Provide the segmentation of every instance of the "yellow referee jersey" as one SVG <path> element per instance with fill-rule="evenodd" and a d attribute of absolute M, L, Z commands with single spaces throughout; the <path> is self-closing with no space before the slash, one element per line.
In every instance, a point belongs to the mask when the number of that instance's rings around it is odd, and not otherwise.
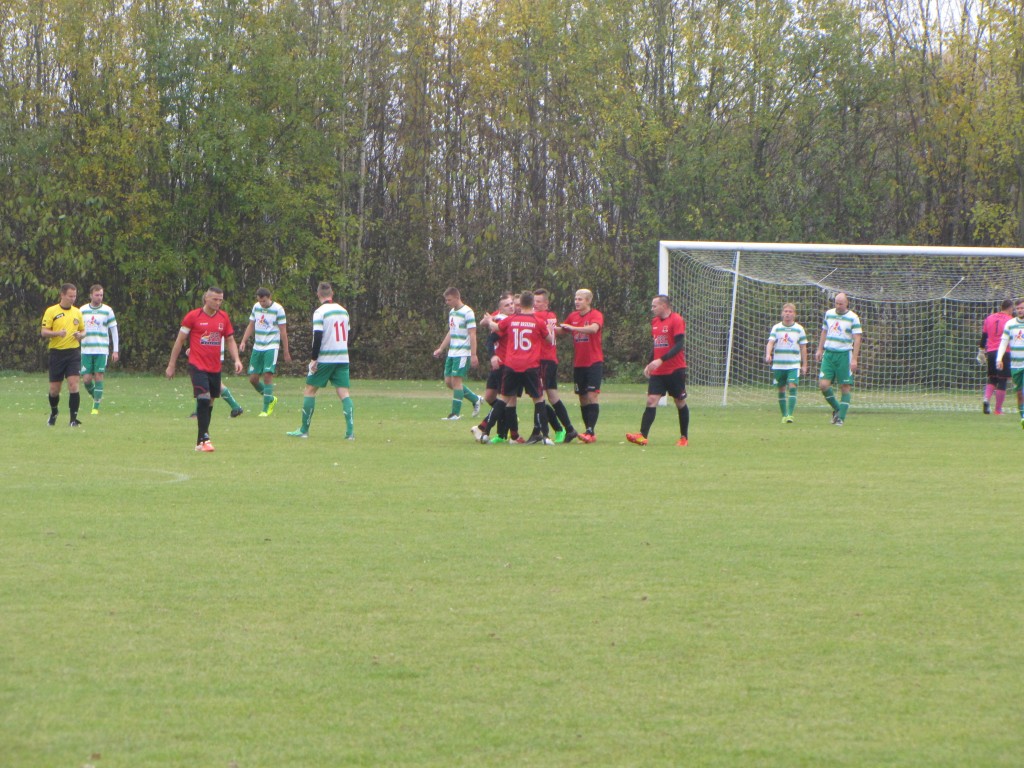
<path fill-rule="evenodd" d="M 42 319 L 42 328 L 54 331 L 66 330 L 66 334 L 62 337 L 58 336 L 48 337 L 48 349 L 72 349 L 80 347 L 80 341 L 73 335 L 77 332 L 81 332 L 84 328 L 84 319 L 80 310 L 75 305 L 65 310 L 59 303 L 50 307 L 46 310 Z"/>

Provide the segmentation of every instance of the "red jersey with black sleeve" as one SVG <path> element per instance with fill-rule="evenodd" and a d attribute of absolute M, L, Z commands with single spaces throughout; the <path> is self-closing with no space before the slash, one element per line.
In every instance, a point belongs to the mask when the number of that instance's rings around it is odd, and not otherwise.
<path fill-rule="evenodd" d="M 653 342 L 653 359 L 659 359 L 675 345 L 677 336 L 685 335 L 685 321 L 678 313 L 672 312 L 665 318 L 653 317 L 651 323 Z M 656 371 L 656 375 L 666 375 L 679 369 L 686 368 L 685 351 L 681 350 L 664 361 Z"/>
<path fill-rule="evenodd" d="M 542 343 L 541 356 L 542 361 L 558 362 L 556 344 L 545 337 Z M 549 310 L 537 311 L 533 315 L 546 323 L 549 330 L 553 330 L 557 325 L 557 315 L 553 312 Z"/>
<path fill-rule="evenodd" d="M 604 321 L 603 314 L 598 310 L 592 308 L 583 314 L 575 310 L 566 317 L 564 323 L 571 326 L 580 327 L 596 323 L 599 327 L 596 333 L 588 334 L 572 332 L 575 353 L 574 362 L 574 368 L 586 368 L 603 361 L 603 345 L 602 338 Z"/>
<path fill-rule="evenodd" d="M 498 332 L 501 338 L 505 353 L 502 357 L 504 365 L 517 373 L 540 367 L 541 343 L 548 331 L 547 323 L 535 314 L 513 314 L 500 322 Z"/>
<path fill-rule="evenodd" d="M 223 310 L 219 310 L 212 316 L 206 313 L 202 307 L 189 312 L 182 321 L 181 328 L 189 332 L 189 363 L 200 370 L 212 373 L 218 373 L 222 370 L 221 345 L 224 338 L 233 335 L 234 330 L 229 317 Z"/>
<path fill-rule="evenodd" d="M 488 334 L 486 345 L 490 356 L 497 355 L 503 359 L 501 352 L 500 344 L 501 340 L 496 331 L 491 330 Z M 499 323 L 507 316 L 499 312 L 496 312 L 491 316 L 492 322 Z"/>

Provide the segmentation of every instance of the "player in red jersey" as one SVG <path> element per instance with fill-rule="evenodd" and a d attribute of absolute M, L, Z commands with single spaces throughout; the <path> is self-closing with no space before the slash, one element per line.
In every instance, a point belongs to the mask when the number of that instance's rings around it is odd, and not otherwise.
<path fill-rule="evenodd" d="M 492 407 L 480 424 L 471 429 L 475 440 L 484 443 L 489 442 L 500 443 L 507 442 L 509 429 L 508 424 L 510 411 L 514 410 L 514 405 L 508 403 L 504 415 L 503 422 L 498 424 L 498 434 L 495 438 L 488 440 L 490 431 L 497 421 L 497 414 L 493 407 L 499 395 L 504 367 L 500 361 L 506 355 L 504 348 L 508 339 L 501 339 L 497 332 L 499 323 L 506 317 L 514 313 L 514 306 L 518 301 L 518 297 L 507 291 L 500 295 L 498 308 L 494 314 L 487 313 L 481 318 L 479 326 L 489 331 L 486 342 L 490 369 L 483 398 Z M 514 429 L 512 439 L 515 442 L 523 442 Z"/>
<path fill-rule="evenodd" d="M 513 298 L 511 292 L 503 292 L 499 299 L 498 309 L 493 313 L 485 313 L 479 324 L 489 331 L 486 341 L 486 346 L 491 358 L 497 353 L 498 340 L 497 327 L 501 320 L 513 313 Z M 500 387 L 500 370 L 492 367 L 488 374 L 485 387 L 484 399 L 489 406 L 493 406 L 497 398 Z"/>
<path fill-rule="evenodd" d="M 684 447 L 688 444 L 689 411 L 686 401 L 686 363 L 684 347 L 685 322 L 679 314 L 673 311 L 670 298 L 665 295 L 657 295 L 652 300 L 651 308 L 652 316 L 651 327 L 653 342 L 653 359 L 645 368 L 643 373 L 649 379 L 646 408 L 642 418 L 640 433 L 626 433 L 627 441 L 640 445 L 646 445 L 649 431 L 656 417 L 658 400 L 667 393 L 673 397 L 677 408 L 681 436 L 676 445 Z"/>
<path fill-rule="evenodd" d="M 545 337 L 541 352 L 541 377 L 548 403 L 547 409 L 548 419 L 555 432 L 554 443 L 572 442 L 578 435 L 571 422 L 567 410 L 558 393 L 558 368 L 557 347 L 554 341 L 554 333 L 558 325 L 556 314 L 549 309 L 549 292 L 544 288 L 534 290 L 534 301 L 535 315 L 546 322 L 549 329 L 552 333 L 551 342 Z"/>
<path fill-rule="evenodd" d="M 219 397 L 221 392 L 222 340 L 234 363 L 236 375 L 240 375 L 243 369 L 229 316 L 221 308 L 224 296 L 220 288 L 210 287 L 204 295 L 203 306 L 189 312 L 184 318 L 173 346 L 166 372 L 167 379 L 173 378 L 180 353 L 186 339 L 189 343 L 188 364 L 196 405 L 198 436 L 195 451 L 210 452 L 214 451 L 209 435 L 213 399 Z"/>
<path fill-rule="evenodd" d="M 533 311 L 534 297 L 531 291 L 520 294 L 520 308 L 518 312 L 503 319 L 498 326 L 499 345 L 504 341 L 504 356 L 500 361 L 505 367 L 499 396 L 494 405 L 496 421 L 500 421 L 508 401 L 522 389 L 534 401 L 534 429 L 526 444 L 554 445 L 548 437 L 548 425 L 543 396 L 543 387 L 540 377 L 540 364 L 541 344 L 544 338 L 553 339 L 546 322 L 538 318 Z M 483 431 L 477 426 L 472 432 L 482 442 Z M 479 429 L 482 435 L 477 435 Z"/>
<path fill-rule="evenodd" d="M 572 333 L 575 353 L 574 362 L 574 391 L 578 396 L 586 433 L 578 435 L 582 442 L 593 443 L 597 439 L 594 432 L 599 415 L 599 398 L 603 373 L 603 353 L 602 340 L 604 317 L 600 311 L 592 308 L 593 292 L 587 289 L 579 289 L 574 296 L 575 311 L 569 314 L 560 328 L 563 333 Z"/>

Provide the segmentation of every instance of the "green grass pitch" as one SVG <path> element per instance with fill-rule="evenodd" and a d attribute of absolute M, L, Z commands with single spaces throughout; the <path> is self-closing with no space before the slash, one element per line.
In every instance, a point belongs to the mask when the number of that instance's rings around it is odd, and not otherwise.
<path fill-rule="evenodd" d="M 644 397 L 641 385 L 615 385 L 605 391 L 596 444 L 549 447 L 479 446 L 469 438 L 470 419 L 445 424 L 449 400 L 440 382 L 353 382 L 357 441 L 345 443 L 340 403 L 322 391 L 308 441 L 284 436 L 299 425 L 300 380 L 279 380 L 280 403 L 272 418 L 257 419 L 258 398 L 243 378 L 227 377 L 248 412 L 236 420 L 218 403 L 211 430 L 215 454 L 195 454 L 189 382 L 109 374 L 103 411 L 78 430 L 46 427 L 45 375 L 0 375 L 0 477 L 5 498 L 0 529 L 0 763 L 6 766 L 178 767 L 497 766 L 1020 766 L 1024 761 L 1024 539 L 1014 471 L 1023 436 L 1018 419 L 967 414 L 857 411 L 856 398 L 845 428 L 833 428 L 815 390 L 803 387 L 794 425 L 782 425 L 770 388 L 761 408 L 692 407 L 691 447 L 678 450 L 673 410 L 661 409 L 646 449 L 624 443 L 624 432 L 638 429 Z"/>

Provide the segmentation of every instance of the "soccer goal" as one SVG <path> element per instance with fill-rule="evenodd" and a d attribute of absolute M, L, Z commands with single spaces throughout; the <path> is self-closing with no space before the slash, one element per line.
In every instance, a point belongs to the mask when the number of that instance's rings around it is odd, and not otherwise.
<path fill-rule="evenodd" d="M 851 309 L 859 315 L 864 329 L 859 371 L 855 377 L 854 407 L 948 410 L 978 409 L 987 372 L 976 360 L 983 318 L 997 310 L 1003 298 L 1024 297 L 1024 249 L 661 241 L 659 252 L 659 290 L 671 296 L 687 324 L 686 347 L 690 401 L 704 404 L 735 405 L 770 403 L 770 373 L 763 359 L 768 332 L 779 319 L 783 302 L 797 305 L 797 320 L 808 332 L 809 371 L 801 381 L 801 407 L 828 407 L 817 391 L 817 367 L 814 361 L 823 315 L 839 291 L 849 295 Z"/>

